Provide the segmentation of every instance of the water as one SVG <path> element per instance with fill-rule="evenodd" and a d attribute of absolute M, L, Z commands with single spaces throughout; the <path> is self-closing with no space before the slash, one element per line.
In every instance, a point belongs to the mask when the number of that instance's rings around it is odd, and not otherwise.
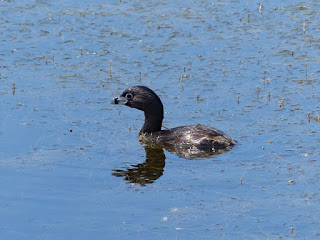
<path fill-rule="evenodd" d="M 319 52 L 320 46 L 318 26 L 320 4 L 316 1 L 265 1 L 259 11 L 259 1 L 184 1 L 164 2 L 132 1 L 86 1 L 0 1 L 0 95 L 1 101 L 0 116 L 0 180 L 1 184 L 0 211 L 0 235 L 1 239 L 182 239 L 317 239 L 319 235 L 319 123 Z M 108 104 L 111 99 L 129 86 L 138 84 L 149 86 L 160 95 L 165 107 L 164 126 L 169 128 L 182 125 L 199 123 L 216 127 L 235 138 L 239 144 L 229 152 L 200 160 L 188 160 L 166 151 L 160 153 L 162 161 L 154 181 L 137 183 L 113 175 L 148 163 L 145 149 L 140 145 L 137 136 L 143 122 L 143 114 L 135 109 L 119 108 Z"/>

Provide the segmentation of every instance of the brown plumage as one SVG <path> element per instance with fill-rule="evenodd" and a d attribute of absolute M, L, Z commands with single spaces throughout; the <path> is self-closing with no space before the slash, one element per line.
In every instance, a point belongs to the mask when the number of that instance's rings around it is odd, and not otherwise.
<path fill-rule="evenodd" d="M 127 89 L 118 97 L 112 99 L 111 104 L 117 104 L 126 105 L 143 111 L 145 115 L 145 122 L 139 134 L 140 141 L 145 144 L 151 145 L 162 146 L 170 151 L 179 152 L 187 150 L 188 153 L 181 153 L 186 158 L 185 154 L 194 155 L 205 152 L 213 154 L 223 152 L 228 150 L 236 143 L 232 138 L 216 128 L 206 126 L 199 124 L 191 126 L 182 126 L 166 130 L 161 130 L 163 115 L 163 106 L 159 97 L 150 89 L 144 86 L 135 86 Z"/>

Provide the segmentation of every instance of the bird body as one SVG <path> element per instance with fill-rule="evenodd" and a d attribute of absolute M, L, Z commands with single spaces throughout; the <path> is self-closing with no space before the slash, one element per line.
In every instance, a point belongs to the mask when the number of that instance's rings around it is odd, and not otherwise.
<path fill-rule="evenodd" d="M 163 106 L 159 97 L 150 89 L 144 86 L 133 86 L 124 91 L 119 97 L 112 99 L 110 103 L 124 105 L 144 111 L 145 117 L 145 122 L 139 134 L 139 138 L 142 143 L 152 145 L 162 146 L 170 151 L 177 152 L 187 150 L 192 154 L 197 154 L 202 151 L 214 153 L 220 153 L 228 150 L 236 143 L 232 138 L 221 131 L 215 128 L 199 124 L 188 126 L 182 126 L 166 130 L 161 130 L 163 118 Z"/>

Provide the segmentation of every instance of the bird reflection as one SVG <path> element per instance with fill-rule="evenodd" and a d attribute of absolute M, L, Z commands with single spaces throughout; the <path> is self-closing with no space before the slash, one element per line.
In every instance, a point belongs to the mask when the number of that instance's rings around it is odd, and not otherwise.
<path fill-rule="evenodd" d="M 126 169 L 114 169 L 111 175 L 118 177 L 123 177 L 123 179 L 130 183 L 136 184 L 140 184 L 141 186 L 145 186 L 152 183 L 163 175 L 166 157 L 165 156 L 164 149 L 179 156 L 180 158 L 197 160 L 195 159 L 202 159 L 211 157 L 214 155 L 220 154 L 229 151 L 224 149 L 215 152 L 206 150 L 200 150 L 197 148 L 188 147 L 190 148 L 177 148 L 170 146 L 163 145 L 151 144 L 146 145 L 145 143 L 141 142 L 145 149 L 146 155 L 146 160 L 144 163 L 132 165 Z"/>
<path fill-rule="evenodd" d="M 152 183 L 156 180 L 163 175 L 164 168 L 165 164 L 165 156 L 163 148 L 158 148 L 145 146 L 146 157 L 146 161 L 143 163 L 134 165 L 124 170 L 113 170 L 112 176 L 122 177 L 130 183 L 134 183 L 139 184 L 142 186 Z"/>

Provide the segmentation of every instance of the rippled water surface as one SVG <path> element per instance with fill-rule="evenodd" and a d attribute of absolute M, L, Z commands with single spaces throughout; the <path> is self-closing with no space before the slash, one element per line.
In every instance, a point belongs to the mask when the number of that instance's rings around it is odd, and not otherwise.
<path fill-rule="evenodd" d="M 101 1 L 29 1 L 1 0 L 0 5 L 0 234 L 0 239 L 248 239 L 318 239 L 320 234 L 320 184 L 319 139 L 320 115 L 320 40 L 319 21 L 320 3 L 316 1 L 263 1 L 262 6 L 259 1 Z M 147 85 L 160 95 L 165 108 L 164 126 L 168 128 L 197 123 L 217 127 L 236 139 L 239 144 L 229 152 L 197 160 L 185 159 L 165 150 L 144 148 L 139 142 L 137 136 L 143 123 L 143 113 L 134 109 L 109 105 L 110 100 L 131 85 Z"/>

